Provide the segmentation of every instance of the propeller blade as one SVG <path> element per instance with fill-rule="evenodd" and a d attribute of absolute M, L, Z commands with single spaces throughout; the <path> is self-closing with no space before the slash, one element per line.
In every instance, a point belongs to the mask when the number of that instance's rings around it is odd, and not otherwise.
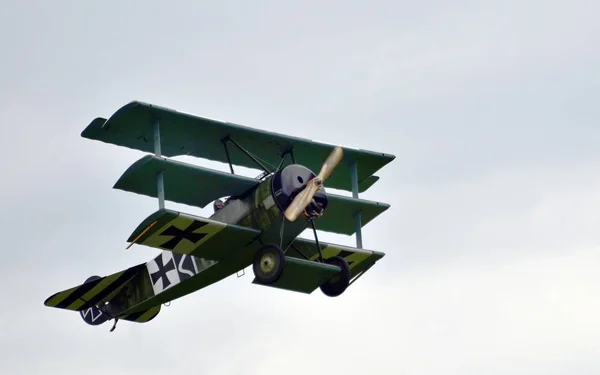
<path fill-rule="evenodd" d="M 330 177 L 334 170 L 342 159 L 343 155 L 342 147 L 336 146 L 324 163 L 318 175 L 309 181 L 304 189 L 299 193 L 297 195 L 284 213 L 285 217 L 292 222 L 297 219 L 311 202 L 316 192 L 321 189 L 325 181 Z"/>
<path fill-rule="evenodd" d="M 319 173 L 316 178 L 320 179 L 323 183 L 330 177 L 334 170 L 342 159 L 343 157 L 343 152 L 342 147 L 336 146 L 330 154 L 324 163 Z"/>
<path fill-rule="evenodd" d="M 292 222 L 296 220 L 300 216 L 304 210 L 311 202 L 315 193 L 319 190 L 319 186 L 313 181 L 316 179 L 313 179 L 308 182 L 306 187 L 299 193 L 296 196 L 284 213 L 285 217 Z"/>

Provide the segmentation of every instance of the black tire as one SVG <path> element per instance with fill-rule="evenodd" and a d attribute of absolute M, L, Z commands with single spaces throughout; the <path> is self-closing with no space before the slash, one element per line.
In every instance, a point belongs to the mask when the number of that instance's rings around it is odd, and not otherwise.
<path fill-rule="evenodd" d="M 345 259 L 339 256 L 335 256 L 328 259 L 324 262 L 340 267 L 341 269 L 339 274 L 333 277 L 328 281 L 324 283 L 320 286 L 321 291 L 327 296 L 332 297 L 336 297 L 340 295 L 345 291 L 349 284 L 351 277 L 351 273 L 349 265 Z"/>
<path fill-rule="evenodd" d="M 267 285 L 272 284 L 278 281 L 282 274 L 285 266 L 285 256 L 281 248 L 275 244 L 267 244 L 256 252 L 253 264 L 253 271 L 256 279 L 259 283 Z"/>

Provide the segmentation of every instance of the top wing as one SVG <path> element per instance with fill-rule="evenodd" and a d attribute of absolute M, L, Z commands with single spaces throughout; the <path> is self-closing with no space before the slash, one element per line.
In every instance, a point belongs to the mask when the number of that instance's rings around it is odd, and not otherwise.
<path fill-rule="evenodd" d="M 153 123 L 158 120 L 160 124 L 161 152 L 166 156 L 188 155 L 228 163 L 227 156 L 222 140 L 229 137 L 273 169 L 280 163 L 282 154 L 292 151 L 296 161 L 317 173 L 334 146 L 306 139 L 266 131 L 226 122 L 200 117 L 145 103 L 134 101 L 122 107 L 107 119 L 97 118 L 88 125 L 81 135 L 86 138 L 148 152 L 154 152 Z M 384 153 L 351 148 L 343 148 L 345 156 L 327 182 L 328 186 L 337 189 L 351 191 L 351 163 L 356 162 L 358 175 L 359 191 L 364 192 L 379 179 L 373 174 L 393 160 L 396 156 Z M 252 168 L 257 166 L 244 153 L 235 147 L 229 146 L 229 153 L 232 164 Z"/>

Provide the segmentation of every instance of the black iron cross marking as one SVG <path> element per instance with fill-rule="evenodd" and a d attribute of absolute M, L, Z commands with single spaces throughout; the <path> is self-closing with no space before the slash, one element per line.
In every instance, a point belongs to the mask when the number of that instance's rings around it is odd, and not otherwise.
<path fill-rule="evenodd" d="M 208 224 L 209 223 L 194 220 L 186 229 L 182 230 L 172 225 L 163 231 L 160 235 L 173 236 L 174 237 L 159 247 L 166 249 L 172 250 L 184 239 L 196 244 L 199 241 L 207 235 L 207 233 L 192 233 L 196 230 Z"/>
<path fill-rule="evenodd" d="M 171 284 L 166 274 L 171 270 L 175 270 L 175 266 L 172 258 L 170 258 L 166 265 L 163 265 L 162 256 L 160 256 L 155 259 L 158 269 L 159 270 L 151 274 L 151 277 L 153 284 L 156 284 L 159 279 L 162 279 L 163 285 L 163 289 L 167 288 Z"/>
<path fill-rule="evenodd" d="M 351 266 L 354 262 L 353 260 L 349 261 L 346 258 L 354 254 L 355 253 L 351 252 L 348 251 L 343 250 L 337 255 L 343 258 L 348 262 L 349 266 Z"/>

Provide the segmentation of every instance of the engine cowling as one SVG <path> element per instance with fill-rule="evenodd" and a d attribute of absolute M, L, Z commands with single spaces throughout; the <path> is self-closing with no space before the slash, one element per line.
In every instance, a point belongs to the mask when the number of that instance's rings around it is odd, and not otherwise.
<path fill-rule="evenodd" d="M 287 166 L 274 174 L 271 181 L 272 187 L 272 194 L 276 204 L 283 213 L 289 206 L 298 193 L 304 189 L 309 180 L 317 176 L 316 174 L 304 166 L 296 164 L 292 164 Z M 314 200 L 323 211 L 326 208 L 328 203 L 327 195 L 324 187 L 315 193 Z"/>

